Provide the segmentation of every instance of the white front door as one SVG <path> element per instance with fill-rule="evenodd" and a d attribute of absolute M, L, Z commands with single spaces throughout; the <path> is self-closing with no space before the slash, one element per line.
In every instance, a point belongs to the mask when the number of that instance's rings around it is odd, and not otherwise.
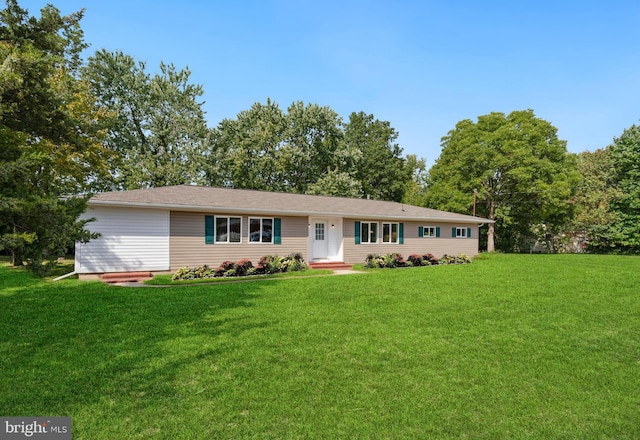
<path fill-rule="evenodd" d="M 313 252 L 312 259 L 316 260 L 321 259 L 326 259 L 328 256 L 328 230 L 327 226 L 328 222 L 324 220 L 315 220 L 312 225 L 313 227 L 311 231 L 313 242 Z"/>

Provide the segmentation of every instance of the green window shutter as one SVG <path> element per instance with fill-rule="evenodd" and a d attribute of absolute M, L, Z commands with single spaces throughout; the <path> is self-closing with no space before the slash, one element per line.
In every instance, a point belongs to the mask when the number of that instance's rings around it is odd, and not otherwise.
<path fill-rule="evenodd" d="M 418 233 L 419 237 L 424 237 L 424 227 L 420 226 L 419 229 Z"/>
<path fill-rule="evenodd" d="M 453 227 L 452 230 L 452 237 L 455 238 L 456 238 L 456 227 Z"/>
<path fill-rule="evenodd" d="M 467 238 L 471 238 L 471 228 L 469 228 L 471 227 L 467 228 Z"/>
<path fill-rule="evenodd" d="M 281 243 L 281 219 L 279 218 L 274 218 L 274 226 L 273 224 L 274 230 L 274 244 L 280 245 Z"/>
<path fill-rule="evenodd" d="M 436 238 L 439 238 L 440 236 L 440 227 L 436 227 Z"/>
<path fill-rule="evenodd" d="M 355 235 L 354 233 L 355 240 L 355 244 L 357 245 L 361 244 L 360 235 L 360 223 L 361 222 L 357 221 L 355 223 Z"/>
<path fill-rule="evenodd" d="M 404 244 L 404 225 L 403 223 L 399 223 L 399 232 L 398 230 L 399 238 L 399 244 Z"/>
<path fill-rule="evenodd" d="M 205 216 L 205 244 L 214 244 L 215 229 L 214 222 L 214 216 Z"/>

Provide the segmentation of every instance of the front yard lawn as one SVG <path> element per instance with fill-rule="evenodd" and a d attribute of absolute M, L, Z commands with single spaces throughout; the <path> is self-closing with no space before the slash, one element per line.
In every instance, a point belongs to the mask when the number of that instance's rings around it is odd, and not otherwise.
<path fill-rule="evenodd" d="M 0 267 L 0 414 L 6 416 L 72 416 L 74 439 L 280 439 L 284 438 L 469 439 L 640 439 L 640 257 L 578 255 L 486 255 L 469 265 L 377 270 L 366 275 L 290 278 L 256 282 L 132 289 L 93 282 L 36 280 L 21 270 Z"/>

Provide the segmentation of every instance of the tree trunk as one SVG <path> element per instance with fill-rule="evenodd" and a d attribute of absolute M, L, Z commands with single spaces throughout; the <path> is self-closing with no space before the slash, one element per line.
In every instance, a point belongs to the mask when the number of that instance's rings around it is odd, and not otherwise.
<path fill-rule="evenodd" d="M 495 252 L 495 223 L 488 223 L 487 246 L 487 252 Z M 489 202 L 489 214 L 488 219 L 495 221 L 495 202 L 491 199 Z"/>

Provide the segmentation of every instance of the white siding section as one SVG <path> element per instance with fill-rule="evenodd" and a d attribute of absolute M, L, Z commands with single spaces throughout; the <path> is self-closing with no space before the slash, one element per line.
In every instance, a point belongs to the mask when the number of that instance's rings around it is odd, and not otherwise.
<path fill-rule="evenodd" d="M 90 209 L 85 213 L 85 217 L 93 217 L 97 220 L 86 225 L 89 230 L 100 233 L 101 237 L 84 244 L 76 243 L 75 270 L 79 273 L 92 273 L 169 270 L 169 210 L 123 208 L 111 207 L 95 207 Z"/>

